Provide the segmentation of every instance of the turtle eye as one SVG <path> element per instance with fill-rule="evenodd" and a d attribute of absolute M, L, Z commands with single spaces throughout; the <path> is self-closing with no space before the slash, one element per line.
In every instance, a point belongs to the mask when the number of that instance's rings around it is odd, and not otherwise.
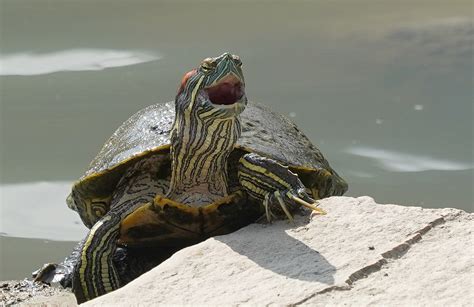
<path fill-rule="evenodd" d="M 239 56 L 235 55 L 232 56 L 232 57 L 235 63 L 238 67 L 241 67 L 242 66 L 242 62 Z"/>
<path fill-rule="evenodd" d="M 201 66 L 202 71 L 207 72 L 208 72 L 215 68 L 216 64 L 213 62 L 211 58 L 208 58 L 202 61 Z"/>

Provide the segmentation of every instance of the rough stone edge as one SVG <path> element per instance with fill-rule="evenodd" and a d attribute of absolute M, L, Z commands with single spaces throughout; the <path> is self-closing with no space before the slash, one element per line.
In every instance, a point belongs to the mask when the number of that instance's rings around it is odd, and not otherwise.
<path fill-rule="evenodd" d="M 367 277 L 373 273 L 381 270 L 383 266 L 387 264 L 389 260 L 393 260 L 398 259 L 405 255 L 412 246 L 421 240 L 423 236 L 434 228 L 444 223 L 448 220 L 452 220 L 462 214 L 461 210 L 456 213 L 449 213 L 438 218 L 430 222 L 426 226 L 419 230 L 415 231 L 411 237 L 400 244 L 381 254 L 381 259 L 372 264 L 366 266 L 352 273 L 344 283 L 343 285 L 334 285 L 312 294 L 289 306 L 297 306 L 302 304 L 318 295 L 334 291 L 349 291 L 353 288 L 353 284 L 359 280 Z"/>

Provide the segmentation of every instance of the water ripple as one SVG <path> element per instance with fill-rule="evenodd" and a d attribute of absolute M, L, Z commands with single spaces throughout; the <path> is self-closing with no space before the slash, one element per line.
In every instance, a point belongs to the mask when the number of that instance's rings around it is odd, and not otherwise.
<path fill-rule="evenodd" d="M 350 147 L 346 149 L 346 152 L 351 154 L 368 158 L 375 160 L 383 169 L 396 172 L 416 172 L 432 170 L 452 171 L 473 169 L 474 167 L 473 163 L 468 163 L 443 159 L 438 159 L 433 157 L 427 156 L 410 154 L 399 152 L 375 148 L 358 146 L 360 147 Z"/>

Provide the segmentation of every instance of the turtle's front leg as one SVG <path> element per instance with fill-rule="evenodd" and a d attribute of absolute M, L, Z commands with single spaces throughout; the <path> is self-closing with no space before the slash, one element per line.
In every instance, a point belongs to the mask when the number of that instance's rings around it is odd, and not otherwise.
<path fill-rule="evenodd" d="M 116 248 L 116 242 L 119 235 L 120 225 L 122 217 L 112 211 L 108 213 L 103 217 L 92 227 L 87 236 L 82 247 L 79 259 L 74 269 L 72 281 L 72 289 L 79 304 L 114 290 L 120 287 L 120 280 L 119 275 L 113 263 L 113 255 Z"/>
<path fill-rule="evenodd" d="M 250 153 L 241 157 L 239 161 L 238 172 L 238 177 L 240 183 L 248 193 L 252 197 L 263 202 L 268 222 L 277 217 L 273 212 L 281 212 L 292 221 L 292 213 L 300 206 L 304 206 L 322 214 L 326 214 L 323 210 L 317 207 L 314 200 L 306 193 L 306 189 L 304 185 L 295 173 L 291 172 L 288 167 L 284 166 L 272 159 L 266 158 L 254 153 Z"/>

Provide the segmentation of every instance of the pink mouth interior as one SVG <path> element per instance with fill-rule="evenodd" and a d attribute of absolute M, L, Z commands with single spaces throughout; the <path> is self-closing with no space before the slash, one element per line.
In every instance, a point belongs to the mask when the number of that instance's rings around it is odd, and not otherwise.
<path fill-rule="evenodd" d="M 234 80 L 227 81 L 223 81 L 214 86 L 206 89 L 209 98 L 212 103 L 218 105 L 230 105 L 236 102 L 241 98 L 243 94 L 242 83 L 238 81 Z"/>

